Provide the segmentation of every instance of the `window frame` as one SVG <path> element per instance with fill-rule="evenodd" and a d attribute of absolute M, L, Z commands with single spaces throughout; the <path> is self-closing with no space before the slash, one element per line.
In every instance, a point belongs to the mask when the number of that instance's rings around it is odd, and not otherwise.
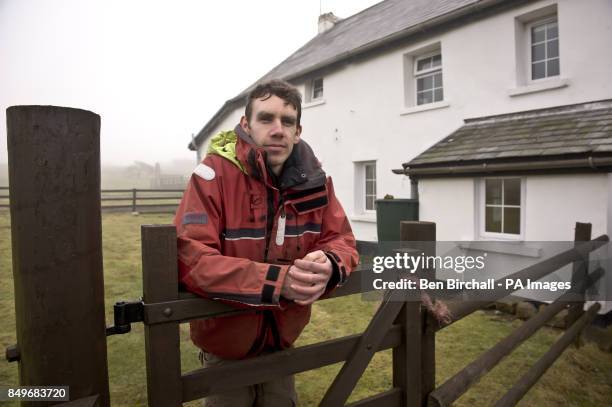
<path fill-rule="evenodd" d="M 377 182 L 376 161 L 371 161 L 362 163 L 363 167 L 363 213 L 375 213 L 376 211 L 377 188 Z M 374 194 L 367 194 L 367 187 L 368 181 L 373 181 L 374 187 Z M 374 179 L 367 179 L 367 167 L 373 167 L 374 175 Z M 368 209 L 368 198 L 373 196 L 374 197 L 372 209 Z"/>
<path fill-rule="evenodd" d="M 482 238 L 497 240 L 509 240 L 520 241 L 524 240 L 526 223 L 525 221 L 526 195 L 525 178 L 518 176 L 491 176 L 481 178 L 479 184 L 480 197 L 479 201 L 479 210 L 480 214 L 479 219 L 479 233 Z M 520 200 L 519 213 L 520 219 L 519 221 L 520 233 L 518 234 L 491 232 L 486 231 L 486 180 L 500 180 L 511 179 L 518 179 L 520 182 Z M 503 185 L 502 187 L 502 202 L 501 207 L 516 207 L 516 205 L 504 205 L 503 196 Z M 503 210 L 502 208 L 502 231 L 503 229 Z"/>
<path fill-rule="evenodd" d="M 354 161 L 354 172 L 355 176 L 354 181 L 354 195 L 355 199 L 354 214 L 358 216 L 363 215 L 370 217 L 376 214 L 376 209 L 377 189 L 378 180 L 376 168 L 377 166 L 377 160 L 366 160 L 362 161 Z M 367 194 L 367 172 L 366 167 L 373 166 L 374 170 L 374 194 Z M 367 209 L 367 196 L 374 196 L 374 209 Z"/>
<path fill-rule="evenodd" d="M 324 99 L 324 79 L 321 75 L 321 77 L 317 77 L 312 79 L 310 83 L 310 93 L 309 91 L 310 98 L 310 102 L 316 102 Z M 315 86 L 315 82 L 317 81 L 320 80 L 321 82 L 321 95 L 317 97 L 315 97 L 315 90 L 317 89 Z"/>
<path fill-rule="evenodd" d="M 560 39 L 560 33 L 558 15 L 555 13 L 546 16 L 542 18 L 539 18 L 524 24 L 525 36 L 525 48 L 526 56 L 525 60 L 527 64 L 525 73 L 528 79 L 528 83 L 538 83 L 542 81 L 558 79 L 561 77 L 561 72 Z M 557 59 L 559 64 L 559 70 L 558 74 L 551 76 L 545 76 L 534 80 L 532 71 L 533 59 L 532 48 L 534 44 L 532 42 L 532 29 L 535 27 L 551 23 L 556 21 L 557 27 L 557 37 L 556 37 L 558 49 L 558 56 L 555 58 L 546 58 L 537 62 L 544 62 L 546 67 L 545 70 L 546 74 L 548 70 L 547 64 L 548 60 Z M 544 44 L 549 43 L 545 39 Z"/>
<path fill-rule="evenodd" d="M 414 56 L 413 59 L 412 73 L 414 85 L 413 98 L 413 106 L 417 107 L 429 105 L 433 103 L 439 103 L 444 101 L 443 62 L 441 49 L 437 49 L 426 53 Z M 438 73 L 440 73 L 442 80 L 442 86 L 440 87 L 433 86 L 428 90 L 432 92 L 433 97 L 431 102 L 420 104 L 418 102 L 418 80 L 427 77 L 432 76 L 432 86 L 433 84 L 433 77 Z M 440 56 L 440 64 L 439 66 L 427 68 L 422 70 L 417 70 L 418 62 L 425 59 L 432 58 L 433 63 L 433 57 L 438 55 Z M 435 90 L 441 89 L 442 93 L 442 98 L 439 100 L 435 100 Z"/>

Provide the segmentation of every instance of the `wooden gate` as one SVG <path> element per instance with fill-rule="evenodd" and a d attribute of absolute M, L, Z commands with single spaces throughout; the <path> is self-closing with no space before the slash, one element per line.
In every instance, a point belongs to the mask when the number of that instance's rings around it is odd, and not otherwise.
<path fill-rule="evenodd" d="M 584 291 L 602 276 L 604 270 L 598 269 L 588 274 L 588 254 L 608 242 L 606 234 L 590 241 L 590 224 L 576 223 L 576 247 L 505 277 L 523 281 L 539 279 L 569 264 L 574 263 L 573 279 L 575 290 L 562 296 L 446 382 L 435 388 L 435 333 L 442 328 L 423 308 L 420 302 L 409 299 L 400 300 L 398 290 L 386 292 L 379 308 L 362 334 L 352 335 L 254 358 L 196 370 L 181 375 L 179 336 L 179 323 L 192 320 L 253 311 L 238 310 L 224 304 L 179 292 L 176 259 L 176 231 L 174 226 L 142 226 L 144 309 L 148 396 L 149 406 L 175 406 L 216 393 L 258 383 L 340 362 L 345 363 L 321 401 L 321 406 L 343 406 L 375 353 L 387 349 L 393 348 L 393 387 L 386 391 L 356 402 L 350 406 L 402 406 L 449 405 L 514 349 L 561 310 L 571 305 L 571 324 L 565 333 L 550 349 L 508 392 L 497 405 L 514 405 L 528 390 L 595 316 L 600 306 L 596 303 L 583 313 Z M 476 292 L 472 294 L 470 300 L 452 301 L 448 303 L 454 323 L 493 301 L 509 295 L 513 290 L 500 287 L 491 293 Z M 401 222 L 401 240 L 419 242 L 419 250 L 428 255 L 434 254 L 435 224 L 428 222 Z M 334 292 L 333 298 L 361 292 L 360 273 L 372 272 L 371 265 L 364 265 L 354 271 L 348 283 Z M 375 253 L 376 245 L 361 243 L 359 249 L 362 254 Z"/>

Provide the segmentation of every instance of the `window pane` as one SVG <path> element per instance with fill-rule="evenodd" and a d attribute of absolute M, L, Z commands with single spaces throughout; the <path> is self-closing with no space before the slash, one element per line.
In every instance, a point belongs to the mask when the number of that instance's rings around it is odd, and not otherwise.
<path fill-rule="evenodd" d="M 418 78 L 417 81 L 417 92 L 425 90 L 424 89 L 424 82 L 423 78 Z"/>
<path fill-rule="evenodd" d="M 432 103 L 433 99 L 433 92 L 431 91 L 427 91 L 425 92 L 417 93 L 417 105 L 427 104 L 428 103 Z"/>
<path fill-rule="evenodd" d="M 545 43 L 544 43 L 532 46 L 532 62 L 535 62 L 540 61 L 545 59 Z"/>
<path fill-rule="evenodd" d="M 501 205 L 502 203 L 502 179 L 485 179 L 486 198 L 485 200 L 486 204 L 490 204 Z"/>
<path fill-rule="evenodd" d="M 520 208 L 504 208 L 504 222 L 503 233 L 516 234 L 520 234 Z"/>
<path fill-rule="evenodd" d="M 376 194 L 376 190 L 375 181 L 372 181 L 366 180 L 366 195 L 374 195 Z"/>
<path fill-rule="evenodd" d="M 421 91 L 428 90 L 432 88 L 433 88 L 433 78 L 431 75 L 429 76 L 422 77 L 417 79 L 417 91 Z"/>
<path fill-rule="evenodd" d="M 538 63 L 532 64 L 532 79 L 537 79 L 544 78 L 545 76 L 545 62 L 542 62 Z"/>
<path fill-rule="evenodd" d="M 417 61 L 417 71 L 418 71 L 431 68 L 431 58 L 425 58 Z"/>
<path fill-rule="evenodd" d="M 485 216 L 485 231 L 490 232 L 501 233 L 501 216 L 502 212 L 500 207 L 486 207 Z"/>
<path fill-rule="evenodd" d="M 433 75 L 433 87 L 441 87 L 443 86 L 442 77 L 442 73 L 440 72 Z"/>
<path fill-rule="evenodd" d="M 547 24 L 547 39 L 557 38 L 558 36 L 558 26 L 557 22 L 555 22 Z"/>
<path fill-rule="evenodd" d="M 434 100 L 435 102 L 442 101 L 443 99 L 443 89 L 441 88 L 439 88 L 434 90 Z"/>
<path fill-rule="evenodd" d="M 549 60 L 547 63 L 547 76 L 554 76 L 559 75 L 559 59 L 557 58 L 558 59 Z"/>
<path fill-rule="evenodd" d="M 544 41 L 545 39 L 545 30 L 546 26 L 544 25 L 539 25 L 541 26 L 532 27 L 532 44 L 538 42 Z"/>
<path fill-rule="evenodd" d="M 375 177 L 375 166 L 370 164 L 365 166 L 366 172 L 366 179 L 374 179 Z"/>
<path fill-rule="evenodd" d="M 366 199 L 366 210 L 374 210 L 375 208 L 375 197 L 373 196 L 367 196 Z"/>
<path fill-rule="evenodd" d="M 558 44 L 559 46 L 558 40 L 555 40 L 547 42 L 547 58 L 555 58 L 559 56 L 559 51 Z"/>
<path fill-rule="evenodd" d="M 441 64 L 441 55 L 434 55 L 432 59 L 432 66 L 435 67 L 440 66 Z"/>
<path fill-rule="evenodd" d="M 504 179 L 504 205 L 520 205 L 520 179 Z"/>

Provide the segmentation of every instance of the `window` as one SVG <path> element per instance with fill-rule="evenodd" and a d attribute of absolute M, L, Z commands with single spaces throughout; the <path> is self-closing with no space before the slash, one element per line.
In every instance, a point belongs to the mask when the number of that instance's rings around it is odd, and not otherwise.
<path fill-rule="evenodd" d="M 323 98 L 323 78 L 317 78 L 312 81 L 312 89 L 311 100 L 313 101 L 318 100 Z"/>
<path fill-rule="evenodd" d="M 375 201 L 377 197 L 376 190 L 376 161 L 364 161 L 360 162 L 355 162 L 355 215 L 373 213 L 376 209 Z"/>
<path fill-rule="evenodd" d="M 323 77 L 319 77 L 306 81 L 305 86 L 305 103 L 312 103 L 317 102 L 316 104 L 323 102 L 324 90 Z"/>
<path fill-rule="evenodd" d="M 364 163 L 365 171 L 365 205 L 364 207 L 366 211 L 375 211 L 376 187 L 376 168 L 375 163 L 371 162 L 371 163 Z"/>
<path fill-rule="evenodd" d="M 521 235 L 522 213 L 522 184 L 520 178 L 489 178 L 484 180 L 483 188 L 484 196 L 484 234 L 508 235 L 513 237 L 517 237 Z"/>
<path fill-rule="evenodd" d="M 569 85 L 568 78 L 561 78 L 560 47 L 560 28 L 558 16 L 557 4 L 550 4 L 544 7 L 534 8 L 515 17 L 515 37 L 516 87 L 509 90 L 509 96 L 515 96 L 565 87 Z"/>
<path fill-rule="evenodd" d="M 547 20 L 534 23 L 530 26 L 530 43 L 531 47 L 530 51 L 531 59 L 531 79 L 535 80 L 559 75 L 560 71 L 558 23 L 556 17 Z"/>
<path fill-rule="evenodd" d="M 416 105 L 420 105 L 442 101 L 443 99 L 442 61 L 440 52 L 435 53 L 415 58 L 414 65 L 414 76 L 416 83 Z"/>

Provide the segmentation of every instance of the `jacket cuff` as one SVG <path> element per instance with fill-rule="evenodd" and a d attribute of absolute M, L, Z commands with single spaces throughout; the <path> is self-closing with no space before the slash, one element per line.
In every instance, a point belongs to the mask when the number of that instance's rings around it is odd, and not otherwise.
<path fill-rule="evenodd" d="M 346 281 L 347 278 L 346 269 L 340 257 L 333 252 L 329 251 L 324 252 L 329 259 L 332 264 L 333 272 L 332 270 L 332 275 L 328 283 L 326 291 L 333 289 L 333 288 L 342 286 Z"/>
<path fill-rule="evenodd" d="M 261 301 L 262 305 L 281 306 L 280 297 L 283 284 L 285 278 L 289 268 L 287 265 L 282 265 L 268 264 L 261 293 Z"/>

